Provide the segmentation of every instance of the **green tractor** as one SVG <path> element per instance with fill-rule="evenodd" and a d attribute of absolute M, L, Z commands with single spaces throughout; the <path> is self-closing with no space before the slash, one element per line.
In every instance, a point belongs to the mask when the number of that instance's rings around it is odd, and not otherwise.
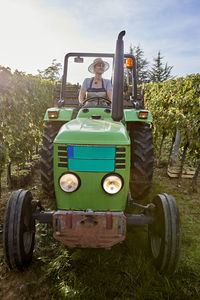
<path fill-rule="evenodd" d="M 45 211 L 38 200 L 33 200 L 31 192 L 26 190 L 19 190 L 12 193 L 8 202 L 5 216 L 3 241 L 5 260 L 8 267 L 22 269 L 30 264 L 34 247 L 35 221 L 52 224 L 54 238 L 70 248 L 108 248 L 125 240 L 127 225 L 142 226 L 148 225 L 148 240 L 154 263 L 160 273 L 165 274 L 173 273 L 177 264 L 180 248 L 180 223 L 178 207 L 174 198 L 166 194 L 157 194 L 151 204 L 143 205 L 134 201 L 138 199 L 143 199 L 151 188 L 153 172 L 153 143 L 150 111 L 142 109 L 137 97 L 136 61 L 134 55 L 124 54 L 123 37 L 126 31 L 121 31 L 118 37 L 115 54 L 103 53 L 68 53 L 65 57 L 61 91 L 61 98 L 58 102 L 58 106 L 47 110 L 44 120 L 46 124 L 43 140 L 41 159 L 41 178 L 43 189 L 47 194 L 56 198 L 57 211 Z M 81 62 L 84 57 L 108 57 L 114 59 L 114 70 L 112 103 L 107 99 L 103 99 L 105 105 L 101 105 L 101 98 L 96 98 L 96 105 L 90 105 L 94 98 L 86 99 L 87 104 L 81 108 L 70 106 L 66 99 L 66 86 L 68 61 L 69 57 L 75 57 L 75 61 Z M 133 83 L 132 94 L 128 102 L 123 100 L 124 72 L 124 59 L 133 59 L 132 76 Z M 125 214 L 125 208 L 127 204 L 141 209 L 141 214 Z"/>

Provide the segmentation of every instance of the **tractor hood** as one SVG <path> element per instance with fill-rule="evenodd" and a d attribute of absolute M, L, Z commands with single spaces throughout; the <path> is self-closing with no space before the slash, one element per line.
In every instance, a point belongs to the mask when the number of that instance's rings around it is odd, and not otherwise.
<path fill-rule="evenodd" d="M 80 144 L 87 145 L 93 144 L 114 145 L 129 145 L 130 141 L 129 136 L 124 125 L 120 122 L 115 122 L 110 119 L 108 120 L 98 120 L 83 118 L 77 118 L 63 125 L 55 139 L 54 143 Z"/>

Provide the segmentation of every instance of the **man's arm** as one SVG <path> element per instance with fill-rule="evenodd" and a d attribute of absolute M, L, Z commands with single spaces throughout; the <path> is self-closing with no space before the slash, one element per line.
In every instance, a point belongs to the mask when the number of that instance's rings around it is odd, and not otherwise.
<path fill-rule="evenodd" d="M 81 107 L 84 100 L 86 94 L 87 88 L 87 79 L 84 80 L 79 93 L 79 103 Z"/>
<path fill-rule="evenodd" d="M 107 80 L 107 88 L 106 86 L 107 91 L 107 95 L 110 101 L 112 101 L 112 85 L 110 80 Z"/>
<path fill-rule="evenodd" d="M 107 90 L 107 95 L 110 101 L 112 101 L 112 90 Z"/>
<path fill-rule="evenodd" d="M 81 107 L 82 105 L 86 94 L 86 90 L 82 89 L 81 89 L 79 93 L 79 103 Z"/>

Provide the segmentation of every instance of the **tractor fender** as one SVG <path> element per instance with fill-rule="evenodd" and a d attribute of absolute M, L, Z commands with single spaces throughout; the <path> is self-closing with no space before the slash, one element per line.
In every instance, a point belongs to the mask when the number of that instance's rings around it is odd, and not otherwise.
<path fill-rule="evenodd" d="M 151 123 L 152 121 L 151 114 L 148 110 L 140 109 L 139 110 L 133 109 L 124 109 L 124 118 L 125 122 L 133 122 L 135 121 L 140 122 L 144 122 Z M 148 115 L 147 118 L 143 119 L 139 117 L 139 113 L 142 112 L 140 113 L 144 112 L 149 114 Z"/>
<path fill-rule="evenodd" d="M 58 121 L 67 122 L 71 120 L 72 120 L 73 117 L 75 112 L 75 108 L 71 108 L 63 107 L 65 108 L 51 107 L 53 108 L 48 108 L 45 114 L 44 119 L 45 122 L 56 122 Z"/>

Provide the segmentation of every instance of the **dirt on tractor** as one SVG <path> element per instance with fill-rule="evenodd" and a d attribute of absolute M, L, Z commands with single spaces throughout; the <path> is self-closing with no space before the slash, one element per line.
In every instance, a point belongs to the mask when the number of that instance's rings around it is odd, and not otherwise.
<path fill-rule="evenodd" d="M 0 299 L 95 299 L 148 299 L 198 299 L 200 295 L 200 284 L 199 280 L 200 270 L 200 240 L 199 236 L 200 224 L 199 194 L 200 188 L 200 182 L 198 182 L 198 193 L 191 193 L 191 181 L 187 179 L 170 179 L 167 175 L 165 169 L 155 169 L 153 188 L 149 200 L 154 195 L 164 190 L 175 197 L 178 203 L 180 211 L 182 228 L 182 245 L 181 256 L 177 272 L 169 278 L 161 276 L 155 269 L 148 254 L 148 249 L 146 233 L 146 228 L 129 228 L 126 241 L 119 245 L 114 246 L 111 250 L 97 249 L 81 249 L 68 250 L 51 237 L 51 230 L 48 226 L 40 224 L 36 227 L 39 234 L 36 234 L 36 245 L 32 264 L 22 272 L 14 270 L 9 271 L 4 263 L 2 244 L 3 226 L 3 218 L 7 201 L 11 192 L 3 183 L 0 211 Z M 30 189 L 35 199 L 40 199 L 44 208 L 54 209 L 52 201 L 42 193 L 39 170 L 36 170 L 32 180 L 24 189 Z"/>

